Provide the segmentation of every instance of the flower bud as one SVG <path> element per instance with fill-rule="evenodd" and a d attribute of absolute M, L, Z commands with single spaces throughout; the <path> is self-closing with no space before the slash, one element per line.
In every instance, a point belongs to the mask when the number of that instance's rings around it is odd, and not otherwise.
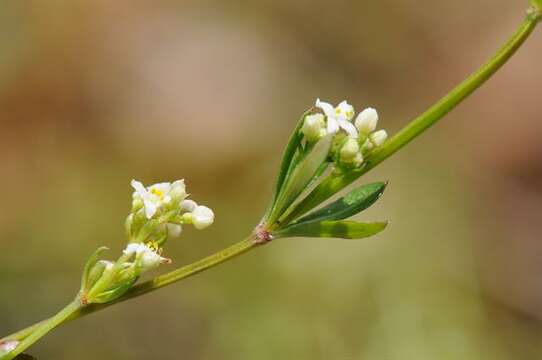
<path fill-rule="evenodd" d="M 179 237 L 182 231 L 182 229 L 181 225 L 177 224 L 168 223 L 167 226 L 168 235 L 175 238 L 175 237 Z"/>
<path fill-rule="evenodd" d="M 355 125 L 361 134 L 362 133 L 369 134 L 375 130 L 378 122 L 378 114 L 376 110 L 372 108 L 366 108 L 360 113 L 358 115 L 355 121 Z"/>
<path fill-rule="evenodd" d="M 380 130 L 370 134 L 370 136 L 369 137 L 372 143 L 373 143 L 375 147 L 381 146 L 387 139 L 387 132 L 384 130 Z"/>
<path fill-rule="evenodd" d="M 110 271 L 114 265 L 114 263 L 110 261 L 106 260 L 101 260 L 97 262 L 96 262 L 92 268 L 90 270 L 88 274 L 87 280 L 87 287 L 91 289 L 102 276 L 106 271 Z"/>
<path fill-rule="evenodd" d="M 359 154 L 359 149 L 360 151 L 359 145 L 356 139 L 352 138 L 348 138 L 340 150 L 340 160 L 344 162 L 349 163 L 353 161 L 355 159 L 357 154 Z"/>
<path fill-rule="evenodd" d="M 363 163 L 364 159 L 362 154 L 360 153 L 362 152 L 358 152 L 356 155 L 356 156 L 353 161 L 354 166 L 358 167 Z"/>
<path fill-rule="evenodd" d="M 325 136 L 325 119 L 324 115 L 320 114 L 312 114 L 306 116 L 304 120 L 303 127 L 302 125 L 301 131 L 306 137 L 309 142 L 313 142 L 317 141 L 321 138 L 323 133 Z"/>
<path fill-rule="evenodd" d="M 183 200 L 180 204 L 181 209 L 186 211 L 190 212 L 194 211 L 197 206 L 197 204 L 195 201 L 188 199 L 187 200 Z"/>
<path fill-rule="evenodd" d="M 192 222 L 195 228 L 199 230 L 203 229 L 211 225 L 214 221 L 214 215 L 213 211 L 209 208 L 205 206 L 197 206 L 195 210 L 192 213 Z"/>

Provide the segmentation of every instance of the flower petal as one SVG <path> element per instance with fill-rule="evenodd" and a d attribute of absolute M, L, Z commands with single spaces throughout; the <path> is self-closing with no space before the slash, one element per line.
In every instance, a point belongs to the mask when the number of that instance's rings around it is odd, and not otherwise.
<path fill-rule="evenodd" d="M 131 243 L 127 245 L 127 247 L 123 250 L 123 254 L 129 256 L 136 254 L 138 254 L 146 248 L 146 247 L 144 244 L 140 243 Z"/>
<path fill-rule="evenodd" d="M 354 138 L 356 138 L 358 137 L 358 133 L 355 126 L 350 122 L 346 120 L 340 119 L 337 120 L 337 121 L 340 127 L 345 130 L 348 134 L 350 136 Z"/>
<path fill-rule="evenodd" d="M 338 132 L 339 130 L 339 125 L 336 119 L 332 117 L 327 117 L 327 132 L 330 134 L 334 134 Z"/>
<path fill-rule="evenodd" d="M 333 117 L 335 115 L 334 110 L 334 106 L 329 103 L 321 101 L 319 100 L 321 99 L 317 99 L 315 105 L 317 107 L 323 110 L 324 114 L 329 117 Z"/>
<path fill-rule="evenodd" d="M 351 120 L 353 117 L 355 113 L 354 111 L 354 107 L 351 105 L 345 100 L 344 100 L 335 108 L 336 117 L 346 120 Z"/>
<path fill-rule="evenodd" d="M 149 200 L 144 200 L 145 213 L 147 218 L 150 219 L 152 218 L 157 211 L 157 205 L 153 202 Z"/>
<path fill-rule="evenodd" d="M 139 194 L 141 198 L 145 199 L 148 195 L 148 193 L 142 183 L 134 179 L 132 179 L 131 182 L 131 186 L 133 187 L 137 194 Z"/>
<path fill-rule="evenodd" d="M 180 206 L 182 209 L 187 211 L 190 212 L 194 211 L 197 206 L 197 204 L 195 201 L 188 199 L 189 200 L 184 200 L 180 202 Z"/>

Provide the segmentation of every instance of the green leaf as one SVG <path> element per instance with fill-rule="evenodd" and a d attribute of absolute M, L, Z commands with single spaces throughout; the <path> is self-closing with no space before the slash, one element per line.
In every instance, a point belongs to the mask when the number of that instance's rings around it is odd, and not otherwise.
<path fill-rule="evenodd" d="M 87 290 L 88 280 L 90 272 L 95 265 L 99 260 L 101 254 L 109 248 L 105 247 L 100 247 L 90 256 L 86 263 L 84 267 L 82 278 L 81 287 L 81 291 L 86 290 Z"/>
<path fill-rule="evenodd" d="M 328 155 L 332 140 L 332 135 L 330 134 L 319 140 L 314 146 L 296 166 L 288 177 L 287 182 L 285 183 L 270 217 L 272 221 L 282 214 L 297 198 L 306 188 L 324 163 Z"/>
<path fill-rule="evenodd" d="M 310 109 L 304 113 L 302 115 L 296 127 L 290 136 L 288 143 L 285 150 L 283 154 L 276 185 L 275 186 L 273 197 L 269 210 L 270 213 L 274 207 L 279 196 L 288 174 L 292 161 L 297 150 L 300 145 L 303 138 L 303 134 L 301 134 L 300 130 L 303 125 L 304 120 L 306 116 L 310 113 Z"/>
<path fill-rule="evenodd" d="M 367 184 L 357 188 L 352 191 L 345 196 L 320 209 L 313 212 L 295 222 L 300 223 L 316 221 L 331 220 L 341 220 L 352 216 L 368 208 L 378 200 L 386 188 L 386 183 L 382 182 L 377 182 L 375 183 Z"/>
<path fill-rule="evenodd" d="M 320 222 L 311 222 L 291 225 L 272 234 L 275 238 L 294 237 L 323 237 L 332 238 L 359 239 L 369 237 L 378 233 L 384 229 L 387 226 L 388 222 L 370 222 L 366 223 L 351 221 L 322 221 Z"/>

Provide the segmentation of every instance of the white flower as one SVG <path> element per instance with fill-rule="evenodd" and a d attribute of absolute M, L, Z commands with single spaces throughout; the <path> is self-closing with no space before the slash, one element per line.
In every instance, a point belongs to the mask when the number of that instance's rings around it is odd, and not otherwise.
<path fill-rule="evenodd" d="M 161 257 L 160 254 L 148 246 L 142 243 L 129 243 L 123 253 L 127 256 L 136 256 L 136 261 L 139 261 L 139 265 L 141 266 L 141 271 L 144 272 L 155 268 L 164 263 L 170 263 L 172 260 L 165 258 Z"/>
<path fill-rule="evenodd" d="M 205 206 L 198 206 L 191 212 L 192 218 L 192 222 L 195 228 L 199 230 L 203 229 L 211 225 L 214 221 L 214 215 L 213 211 L 209 208 Z"/>
<path fill-rule="evenodd" d="M 324 137 L 326 133 L 325 126 L 325 117 L 321 114 L 312 114 L 305 117 L 303 125 L 301 131 L 307 138 L 309 142 L 318 141 L 323 135 Z"/>
<path fill-rule="evenodd" d="M 378 114 L 376 110 L 372 108 L 367 108 L 360 112 L 355 121 L 355 125 L 360 133 L 368 134 L 372 132 L 376 129 L 378 120 Z"/>
<path fill-rule="evenodd" d="M 135 199 L 141 199 L 144 205 L 146 218 L 151 219 L 156 214 L 160 207 L 170 203 L 172 201 L 180 201 L 186 197 L 186 190 L 184 180 L 178 180 L 172 183 L 167 182 L 155 184 L 146 188 L 145 188 L 141 182 L 132 179 L 131 184 L 135 191 L 133 195 Z"/>
<path fill-rule="evenodd" d="M 340 152 L 340 159 L 345 162 L 352 162 L 360 152 L 360 148 L 357 140 L 353 138 L 348 138 L 344 145 L 341 147 Z"/>
<path fill-rule="evenodd" d="M 386 141 L 387 137 L 388 136 L 386 131 L 384 130 L 379 130 L 369 135 L 369 137 L 374 146 L 378 147 L 379 146 L 380 146 Z"/>
<path fill-rule="evenodd" d="M 341 128 L 348 133 L 348 135 L 354 138 L 358 138 L 358 133 L 355 126 L 350 122 L 354 115 L 354 108 L 344 100 L 338 106 L 334 108 L 330 103 L 324 102 L 317 98 L 315 106 L 322 109 L 327 119 L 327 132 L 333 134 L 338 132 Z"/>
<path fill-rule="evenodd" d="M 352 105 L 348 104 L 346 100 L 343 100 L 335 109 L 335 117 L 338 119 L 342 119 L 346 120 L 351 121 L 355 114 L 354 109 Z"/>

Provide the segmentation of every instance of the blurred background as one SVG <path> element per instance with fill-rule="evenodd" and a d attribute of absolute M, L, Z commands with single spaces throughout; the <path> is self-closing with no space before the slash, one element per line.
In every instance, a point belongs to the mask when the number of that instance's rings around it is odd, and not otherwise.
<path fill-rule="evenodd" d="M 267 0 L 259 1 L 4 1 L 0 7 L 0 333 L 4 335 L 55 313 L 76 294 L 84 261 L 98 246 L 108 245 L 112 257 L 124 247 L 123 221 L 130 207 L 132 177 L 147 183 L 184 178 L 194 199 L 215 209 L 216 224 L 203 232 L 187 229 L 180 240 L 168 243 L 166 254 L 174 259 L 174 266 L 186 264 L 241 239 L 255 226 L 269 199 L 283 148 L 298 116 L 318 98 L 337 103 L 345 98 L 359 110 L 370 105 L 380 111 L 381 125 L 393 134 L 494 53 L 521 21 L 527 0 L 433 1 L 382 0 L 350 1 Z M 392 223 L 384 233 L 368 240 L 284 239 L 168 288 L 61 327 L 30 350 L 39 359 L 353 359 L 539 359 L 542 354 L 542 244 L 539 227 L 542 214 L 542 126 L 539 97 L 542 80 L 542 34 L 538 28 L 522 49 L 494 78 L 434 128 L 366 176 L 362 181 L 391 180 L 385 196 L 359 219 L 368 220 L 390 219 Z"/>

